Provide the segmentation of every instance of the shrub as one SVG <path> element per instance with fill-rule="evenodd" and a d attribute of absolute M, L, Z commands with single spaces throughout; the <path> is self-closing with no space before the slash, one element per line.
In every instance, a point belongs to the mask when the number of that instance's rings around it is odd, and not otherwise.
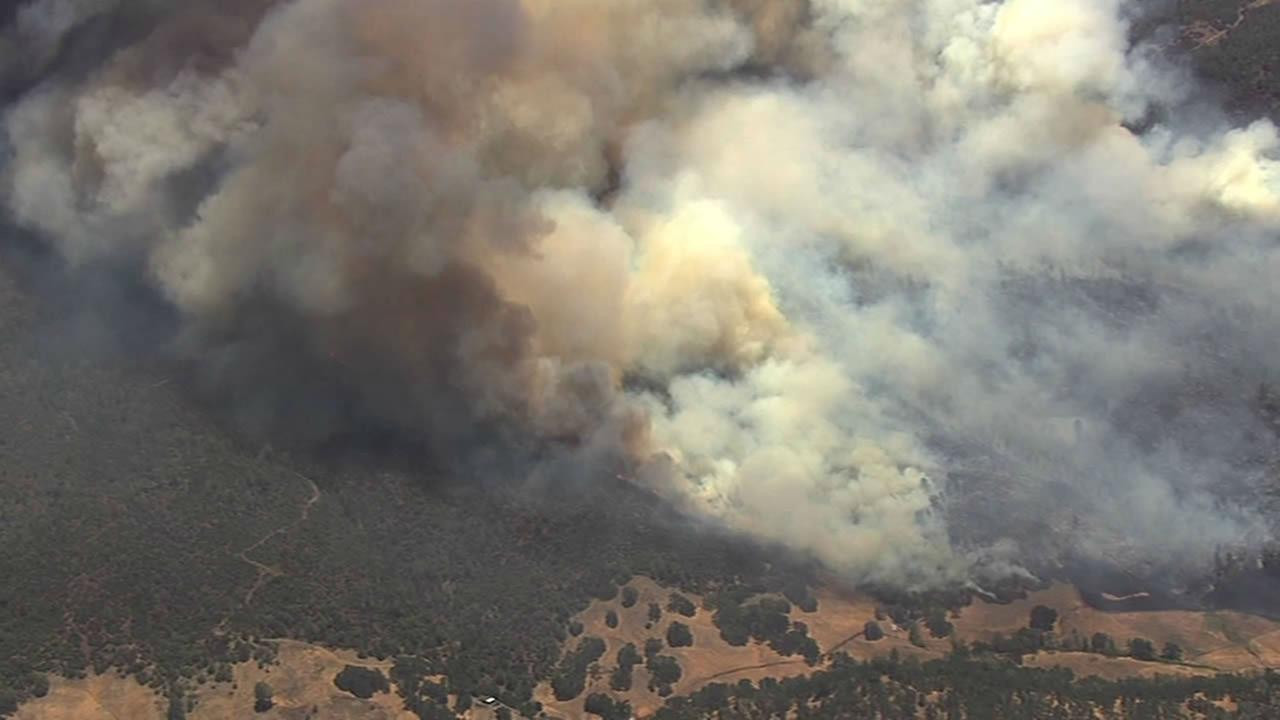
<path fill-rule="evenodd" d="M 667 609 L 672 612 L 688 617 L 694 617 L 696 614 L 696 607 L 693 602 L 683 595 L 676 593 L 672 593 L 668 601 Z"/>
<path fill-rule="evenodd" d="M 1047 632 L 1053 631 L 1058 619 L 1058 612 L 1052 608 L 1042 605 L 1037 605 L 1030 611 L 1029 627 L 1032 629 Z"/>
<path fill-rule="evenodd" d="M 666 637 L 668 646 L 673 648 L 680 647 L 687 647 L 693 645 L 693 636 L 688 626 L 678 621 L 673 621 L 669 626 Z"/>
<path fill-rule="evenodd" d="M 262 713 L 271 709 L 274 705 L 272 688 L 266 682 L 258 682 L 254 688 L 254 708 L 255 712 Z"/>
<path fill-rule="evenodd" d="M 631 716 L 631 705 L 624 701 L 617 701 L 610 697 L 601 693 L 593 693 L 585 700 L 584 711 L 590 714 L 598 715 L 606 720 L 628 720 Z"/>
<path fill-rule="evenodd" d="M 1151 660 L 1155 659 L 1156 655 L 1155 647 L 1152 642 L 1143 638 L 1135 638 L 1130 640 L 1129 645 L 1129 655 L 1135 659 L 1142 660 Z"/>
<path fill-rule="evenodd" d="M 953 624 L 948 621 L 944 612 L 939 610 L 929 614 L 924 623 L 932 636 L 936 638 L 943 638 L 949 636 L 952 632 L 954 628 Z"/>
<path fill-rule="evenodd" d="M 388 680 L 382 672 L 377 669 L 348 665 L 334 678 L 334 684 L 340 689 L 362 699 L 369 699 L 376 693 L 389 691 L 390 687 Z"/>

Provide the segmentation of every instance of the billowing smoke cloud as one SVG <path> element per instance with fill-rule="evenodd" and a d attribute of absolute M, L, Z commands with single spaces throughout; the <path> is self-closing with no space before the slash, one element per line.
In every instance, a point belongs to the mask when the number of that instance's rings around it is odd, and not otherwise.
<path fill-rule="evenodd" d="M 355 415 L 453 450 L 493 433 L 593 459 L 602 474 L 619 467 L 693 513 L 805 552 L 854 577 L 908 584 L 947 581 L 1070 546 L 1082 556 L 1176 565 L 1266 532 L 1248 508 L 1276 439 L 1249 407 L 1259 384 L 1273 378 L 1280 324 L 1274 277 L 1280 269 L 1280 138 L 1271 123 L 1185 127 L 1175 121 L 1191 84 L 1149 48 L 1132 46 L 1119 0 L 359 0 L 168 4 L 101 0 L 34 0 L 19 10 L 3 40 L 12 60 L 40 77 L 8 110 L 7 208 L 74 264 L 129 257 L 184 317 L 182 343 L 205 381 L 227 393 L 251 421 L 336 430 L 335 385 Z M 122 28 L 90 64 L 61 62 L 75 34 L 107 17 Z M 1172 119 L 1150 126 L 1153 107 Z"/>

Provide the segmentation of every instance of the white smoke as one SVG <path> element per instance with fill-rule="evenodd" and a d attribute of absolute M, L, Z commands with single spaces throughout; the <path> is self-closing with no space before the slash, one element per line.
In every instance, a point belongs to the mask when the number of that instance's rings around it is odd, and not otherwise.
<path fill-rule="evenodd" d="M 252 32 L 203 64 L 151 35 L 83 80 L 52 76 L 9 110 L 5 123 L 14 150 L 4 195 L 15 218 L 44 233 L 70 261 L 143 251 L 154 281 L 187 319 L 190 334 L 236 332 L 264 294 L 305 327 L 319 354 L 361 369 L 359 384 L 390 419 L 429 434 L 441 429 L 442 393 L 460 391 L 468 422 L 502 421 L 535 438 L 615 448 L 674 501 L 731 527 L 792 546 L 854 576 L 910 584 L 963 578 L 984 546 L 1008 547 L 998 526 L 962 542 L 946 508 L 986 502 L 1011 518 L 1010 536 L 1029 522 L 1048 532 L 1074 514 L 1085 554 L 1122 551 L 1142 560 L 1176 563 L 1261 532 L 1258 519 L 1214 490 L 1237 475 L 1255 422 L 1238 402 L 1272 374 L 1280 323 L 1271 277 L 1280 266 L 1280 139 L 1273 124 L 1130 130 L 1155 105 L 1174 108 L 1193 88 L 1149 48 L 1130 47 L 1122 5 L 1112 0 L 761 0 L 707 3 L 700 0 L 290 0 L 260 16 L 238 7 Z M 183 212 L 172 179 L 215 158 L 220 169 L 193 213 Z M 38 0 L 22 11 L 54 39 L 90 10 Z M 983 498 L 945 493 L 948 473 L 999 478 L 999 492 Z M 172 72 L 139 73 L 149 61 Z"/>

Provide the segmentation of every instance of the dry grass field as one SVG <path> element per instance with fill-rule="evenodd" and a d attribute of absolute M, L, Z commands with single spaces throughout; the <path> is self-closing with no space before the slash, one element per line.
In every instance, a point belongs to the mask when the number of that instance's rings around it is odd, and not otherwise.
<path fill-rule="evenodd" d="M 1026 626 L 1031 608 L 1038 604 L 1053 607 L 1059 614 L 1058 632 L 1064 635 L 1075 632 L 1087 638 L 1098 632 L 1110 635 L 1121 648 L 1132 638 L 1146 638 L 1161 647 L 1166 643 L 1175 643 L 1183 647 L 1186 663 L 1231 672 L 1280 667 L 1280 624 L 1264 618 L 1236 612 L 1159 611 L 1141 612 L 1103 612 L 1087 605 L 1073 586 L 1058 583 L 1049 588 L 1007 605 L 976 603 L 965 609 L 955 622 L 957 636 L 967 641 L 987 640 L 997 633 L 1008 635 Z"/>
<path fill-rule="evenodd" d="M 253 662 L 237 664 L 233 670 L 234 682 L 204 685 L 196 694 L 197 706 L 187 715 L 192 720 L 222 720 L 251 717 L 267 720 L 356 720 L 415 720 L 415 715 L 403 709 L 401 700 L 394 692 L 378 694 L 368 700 L 362 700 L 338 689 L 334 684 L 334 677 L 348 664 L 379 668 L 386 672 L 392 663 L 358 659 L 353 652 L 332 650 L 295 641 L 278 641 L 278 663 L 262 668 Z M 152 690 L 132 680 L 111 673 L 78 680 L 52 679 L 50 692 L 46 697 L 27 703 L 18 712 L 15 720 L 164 720 L 168 703 Z M 264 713 L 254 713 L 254 688 L 257 682 L 265 682 L 273 688 L 275 707 Z"/>
<path fill-rule="evenodd" d="M 1078 675 L 1113 679 L 1167 675 L 1202 675 L 1280 667 L 1280 623 L 1234 612 L 1210 613 L 1174 611 L 1107 613 L 1089 607 L 1071 585 L 1058 584 L 1010 604 L 996 604 L 977 601 L 952 618 L 956 637 L 967 642 L 986 640 L 997 634 L 1011 635 L 1027 625 L 1031 608 L 1042 603 L 1059 611 L 1061 632 L 1090 636 L 1095 632 L 1106 632 L 1122 645 L 1134 637 L 1143 637 L 1161 646 L 1166 642 L 1179 643 L 1187 652 L 1185 664 L 1151 662 L 1079 652 L 1044 652 L 1026 657 L 1024 664 L 1037 667 L 1067 667 Z M 567 718 L 582 718 L 585 696 L 600 691 L 630 702 L 638 717 L 644 717 L 662 704 L 662 699 L 647 689 L 648 673 L 642 666 L 636 667 L 632 691 L 625 693 L 609 691 L 608 680 L 618 649 L 630 641 L 641 649 L 648 638 L 663 637 L 672 618 L 688 624 L 696 640 L 691 648 L 666 648 L 662 652 L 676 658 L 684 672 L 674 694 L 689 694 L 711 682 L 731 682 L 805 674 L 814 670 L 798 657 L 784 657 L 760 642 L 737 648 L 725 643 L 697 595 L 685 594 L 700 607 L 694 618 L 676 616 L 664 610 L 671 591 L 646 578 L 636 578 L 629 584 L 639 591 L 639 600 L 632 608 L 622 608 L 618 600 L 594 602 L 576 618 L 583 624 L 584 634 L 604 639 L 607 648 L 583 695 L 569 702 L 556 701 L 547 683 L 540 686 L 536 695 L 552 714 Z M 824 653 L 842 651 L 860 660 L 897 653 L 924 659 L 940 657 L 951 649 L 952 639 L 926 637 L 924 649 L 909 643 L 907 631 L 888 620 L 881 622 L 886 637 L 874 643 L 860 637 L 864 624 L 875 617 L 876 601 L 863 593 L 827 587 L 817 592 L 818 612 L 806 613 L 793 607 L 791 618 L 804 622 Z M 649 602 L 664 606 L 663 619 L 646 628 Z M 619 614 L 618 628 L 609 628 L 604 619 L 610 608 Z"/>
<path fill-rule="evenodd" d="M 1111 678 L 1202 675 L 1280 667 L 1280 624 L 1246 614 L 1173 611 L 1106 613 L 1087 606 L 1073 586 L 1058 584 L 1007 605 L 976 602 L 952 619 L 956 637 L 967 642 L 987 640 L 997 633 L 1009 635 L 1026 626 L 1031 608 L 1041 603 L 1059 611 L 1061 633 L 1109 633 L 1121 646 L 1131 637 L 1182 644 L 1187 656 L 1183 665 L 1077 652 L 1045 651 L 1025 657 L 1024 664 L 1035 667 L 1067 667 L 1080 676 Z M 799 656 L 785 657 L 760 642 L 736 647 L 725 643 L 698 595 L 685 593 L 699 608 L 692 619 L 665 610 L 672 590 L 642 576 L 628 583 L 639 595 L 633 607 L 623 608 L 620 599 L 594 602 L 575 618 L 584 625 L 582 635 L 602 638 L 607 650 L 589 675 L 586 691 L 572 701 L 558 702 L 545 682 L 534 693 L 551 717 L 584 718 L 583 703 L 592 692 L 604 692 L 630 702 L 638 717 L 650 715 L 664 700 L 648 688 L 648 671 L 642 665 L 635 667 L 632 690 L 620 694 L 608 688 L 618 649 L 631 642 L 640 650 L 649 638 L 663 638 L 672 619 L 688 624 L 695 641 L 691 647 L 663 648 L 663 653 L 677 658 L 683 673 L 673 694 L 687 695 L 710 683 L 785 677 L 814 671 Z M 201 686 L 191 720 L 221 720 L 252 715 L 254 684 L 264 681 L 273 687 L 276 706 L 270 711 L 252 716 L 269 720 L 339 719 L 414 720 L 394 691 L 362 701 L 338 689 L 332 680 L 346 664 L 389 670 L 391 662 L 357 658 L 356 653 L 280 639 L 276 664 L 263 668 L 252 662 L 235 665 L 233 682 Z M 861 659 L 897 653 L 924 659 L 940 657 L 951 648 L 952 639 L 926 638 L 924 649 L 910 644 L 907 630 L 882 620 L 885 638 L 871 643 L 860 636 L 864 624 L 875 617 L 876 601 L 863 593 L 826 588 L 817 591 L 818 611 L 809 614 L 793 607 L 791 618 L 805 622 L 824 654 L 840 651 Z M 163 720 L 166 702 L 150 689 L 113 673 L 79 680 L 52 678 L 50 694 L 21 707 L 16 720 Z M 663 607 L 662 617 L 656 624 L 648 622 L 649 603 Z M 611 609 L 619 615 L 617 628 L 609 628 L 605 617 Z M 473 720 L 492 713 L 478 708 L 469 714 Z"/>
<path fill-rule="evenodd" d="M 630 641 L 641 651 L 648 638 L 663 638 L 671 621 L 678 620 L 689 626 L 694 638 L 692 647 L 665 648 L 662 653 L 676 657 L 684 673 L 674 689 L 675 694 L 686 694 L 714 680 L 725 681 L 779 677 L 807 672 L 811 669 L 799 658 L 782 656 L 763 644 L 751 644 L 741 647 L 730 646 L 722 640 L 709 612 L 701 607 L 701 597 L 690 593 L 684 594 L 699 607 L 692 619 L 665 610 L 671 591 L 641 576 L 628 583 L 638 591 L 638 599 L 633 607 L 623 608 L 618 599 L 606 602 L 596 601 L 576 617 L 584 626 L 583 636 L 596 636 L 605 641 L 606 651 L 599 663 L 601 671 L 589 677 L 587 690 L 575 700 L 560 702 L 555 699 L 548 684 L 540 685 L 534 696 L 553 714 L 568 718 L 582 717 L 585 697 L 593 692 L 606 692 L 630 702 L 637 715 L 642 716 L 656 710 L 664 700 L 648 689 L 649 675 L 642 665 L 635 668 L 632 690 L 623 694 L 610 691 L 608 673 L 615 667 L 617 651 Z M 649 627 L 647 614 L 650 603 L 657 603 L 664 609 L 661 620 Z M 618 613 L 618 628 L 609 628 L 604 618 L 610 609 Z"/>

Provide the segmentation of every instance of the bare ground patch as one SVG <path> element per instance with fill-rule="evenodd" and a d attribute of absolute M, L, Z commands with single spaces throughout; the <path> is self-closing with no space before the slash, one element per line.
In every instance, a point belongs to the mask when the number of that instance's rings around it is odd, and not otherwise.
<path fill-rule="evenodd" d="M 75 680 L 56 677 L 50 678 L 50 692 L 45 696 L 22 705 L 14 716 L 15 720 L 163 720 L 168 703 L 151 690 L 132 679 L 122 678 L 115 674 L 108 673 Z"/>
<path fill-rule="evenodd" d="M 204 686 L 197 695 L 198 705 L 189 716 L 192 720 L 218 720 L 235 717 L 258 717 L 264 720 L 301 720 L 308 717 L 341 720 L 359 718 L 373 720 L 416 720 L 416 716 L 404 709 L 402 699 L 394 692 L 376 694 L 368 700 L 358 699 L 334 686 L 334 677 L 348 664 L 380 669 L 386 674 L 393 663 L 358 658 L 353 651 L 329 649 L 296 641 L 282 640 L 278 642 L 277 663 L 263 668 L 251 662 L 233 666 L 234 683 Z M 276 707 L 266 713 L 252 714 L 256 682 L 265 682 L 273 688 Z"/>
<path fill-rule="evenodd" d="M 810 636 L 816 640 L 824 654 L 843 652 L 855 658 L 866 659 L 887 655 L 896 649 L 902 657 L 912 656 L 922 659 L 940 657 L 951 649 L 950 639 L 925 638 L 925 648 L 919 648 L 908 641 L 908 628 L 899 628 L 889 619 L 877 621 L 886 635 L 880 641 L 868 641 L 862 636 L 867 622 L 876 620 L 877 601 L 863 592 L 842 590 L 830 586 L 815 592 L 819 607 L 815 613 L 804 613 L 794 608 L 790 616 L 807 624 Z"/>

